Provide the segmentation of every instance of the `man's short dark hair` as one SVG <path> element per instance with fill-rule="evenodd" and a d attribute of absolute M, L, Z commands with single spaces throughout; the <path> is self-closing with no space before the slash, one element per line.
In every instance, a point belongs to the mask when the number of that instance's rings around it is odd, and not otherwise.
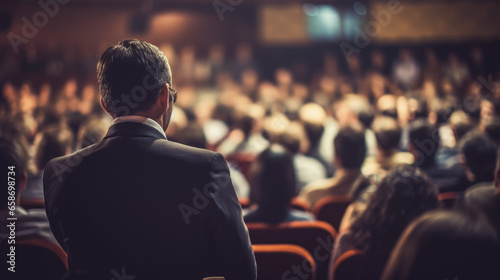
<path fill-rule="evenodd" d="M 419 157 L 423 157 L 422 159 L 418 158 L 416 160 L 419 164 L 423 166 L 433 164 L 435 161 L 435 157 L 439 144 L 440 140 L 438 132 L 426 119 L 421 118 L 414 121 L 409 124 L 409 139 L 414 148 L 418 154 Z"/>
<path fill-rule="evenodd" d="M 117 45 L 108 48 L 100 57 L 97 67 L 97 76 L 104 107 L 114 117 L 129 115 L 135 112 L 148 110 L 156 101 L 162 88 L 166 83 L 171 87 L 172 77 L 170 67 L 167 59 L 163 53 L 155 46 L 146 42 L 134 39 L 120 41 Z"/>
<path fill-rule="evenodd" d="M 390 117 L 384 116 L 378 116 L 372 124 L 372 129 L 375 135 L 378 145 L 382 151 L 389 151 L 393 149 L 397 149 L 400 141 L 401 135 L 401 129 L 398 124 L 396 120 Z"/>
<path fill-rule="evenodd" d="M 343 167 L 349 169 L 358 169 L 362 166 L 366 153 L 365 132 L 360 126 L 356 126 L 352 125 L 341 128 L 334 140 L 335 149 L 335 153 L 339 156 Z"/>
<path fill-rule="evenodd" d="M 467 133 L 460 142 L 460 151 L 465 158 L 466 164 L 469 169 L 474 175 L 476 181 L 493 181 L 496 163 L 497 150 L 493 144 L 487 136 L 477 131 L 472 131 Z"/>

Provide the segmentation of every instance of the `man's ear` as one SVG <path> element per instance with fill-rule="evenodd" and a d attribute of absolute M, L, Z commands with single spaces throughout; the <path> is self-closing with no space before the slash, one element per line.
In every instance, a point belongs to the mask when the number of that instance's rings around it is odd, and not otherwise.
<path fill-rule="evenodd" d="M 160 100 L 162 107 L 162 111 L 165 111 L 169 106 L 170 98 L 168 85 L 166 84 L 165 84 L 160 93 Z"/>

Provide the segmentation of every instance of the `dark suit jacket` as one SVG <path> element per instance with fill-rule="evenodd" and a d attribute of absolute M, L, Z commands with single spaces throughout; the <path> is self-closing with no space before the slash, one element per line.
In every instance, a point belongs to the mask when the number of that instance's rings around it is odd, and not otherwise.
<path fill-rule="evenodd" d="M 44 172 L 44 189 L 47 215 L 53 232 L 58 241 L 67 252 L 70 269 L 67 279 L 133 279 L 125 276 L 136 276 L 135 280 L 146 279 L 200 279 L 207 276 L 224 276 L 228 279 L 256 279 L 256 264 L 246 227 L 243 222 L 240 205 L 230 180 L 227 164 L 220 154 L 167 141 L 163 135 L 152 127 L 138 123 L 127 122 L 112 125 L 103 141 L 68 156 L 57 158 L 48 163 Z"/>

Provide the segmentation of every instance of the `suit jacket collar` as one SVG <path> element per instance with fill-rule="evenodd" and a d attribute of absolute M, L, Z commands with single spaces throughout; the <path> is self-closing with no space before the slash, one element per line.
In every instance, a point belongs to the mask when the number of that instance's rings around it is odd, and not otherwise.
<path fill-rule="evenodd" d="M 141 123 L 129 122 L 123 122 L 121 123 L 113 124 L 108 130 L 107 135 L 103 138 L 106 139 L 112 137 L 122 136 L 131 137 L 135 136 L 136 137 L 152 137 L 160 139 L 168 139 L 164 135 L 154 128 L 150 126 Z"/>

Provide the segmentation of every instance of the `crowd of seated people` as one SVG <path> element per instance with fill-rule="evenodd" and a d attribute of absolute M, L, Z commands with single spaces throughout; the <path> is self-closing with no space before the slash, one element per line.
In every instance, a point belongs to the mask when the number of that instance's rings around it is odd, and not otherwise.
<path fill-rule="evenodd" d="M 382 50 L 370 52 L 370 66 L 363 67 L 361 56 L 354 55 L 344 68 L 333 53 L 325 53 L 322 66 L 307 81 L 285 67 L 276 70 L 274 79 L 265 80 L 260 77 L 259 64 L 249 45 L 243 44 L 237 47 L 234 59 L 229 59 L 223 45 L 212 46 L 206 60 L 198 59 L 194 47 L 182 49 L 178 57 L 170 45 L 161 46 L 171 63 L 178 99 L 166 134 L 169 140 L 219 152 L 227 158 L 232 180 L 239 198 L 251 203 L 244 216 L 244 221 L 274 224 L 300 220 L 313 221 L 312 209 L 323 197 L 346 196 L 352 201 L 344 215 L 331 257 L 332 265 L 343 253 L 353 249 L 386 254 L 389 260 L 382 279 L 435 279 L 415 273 L 439 258 L 430 257 L 434 251 L 451 260 L 437 273 L 442 280 L 451 275 L 458 275 L 465 259 L 458 259 L 457 254 L 476 254 L 475 243 L 487 248 L 498 246 L 499 234 L 500 175 L 498 169 L 500 138 L 500 83 L 484 85 L 479 77 L 487 77 L 486 64 L 479 48 L 473 48 L 471 62 L 453 52 L 442 62 L 432 49 L 425 49 L 425 58 L 419 62 L 409 49 L 402 49 L 393 64 L 386 61 Z M 101 108 L 95 82 L 80 71 L 67 71 L 72 76 L 65 78 L 59 67 L 70 70 L 72 63 L 49 56 L 46 60 L 7 61 L 18 71 L 39 78 L 3 77 L 0 110 L 2 146 L 15 148 L 2 148 L 2 161 L 20 166 L 19 182 L 26 182 L 19 195 L 18 208 L 25 216 L 44 214 L 22 210 L 23 199 L 43 198 L 41 173 L 48 160 L 92 145 L 104 137 L 111 121 Z M 456 202 L 450 212 L 430 211 L 440 207 L 438 195 L 450 192 L 456 193 Z M 448 233 L 458 234 L 463 228 L 471 231 L 457 237 L 454 244 L 444 244 Z M 305 201 L 311 208 L 300 211 L 291 207 L 294 198 Z M 43 229 L 41 234 L 52 240 L 51 232 Z M 91 61 L 83 57 L 79 69 Z M 237 160 L 240 155 L 246 156 L 246 164 Z M 486 264 L 477 261 L 471 263 L 479 267 Z M 445 252 L 457 244 L 457 251 Z M 493 72 L 493 82 L 499 77 Z M 45 67 L 31 68 L 44 63 Z M 17 155 L 8 154 L 15 150 Z"/>

